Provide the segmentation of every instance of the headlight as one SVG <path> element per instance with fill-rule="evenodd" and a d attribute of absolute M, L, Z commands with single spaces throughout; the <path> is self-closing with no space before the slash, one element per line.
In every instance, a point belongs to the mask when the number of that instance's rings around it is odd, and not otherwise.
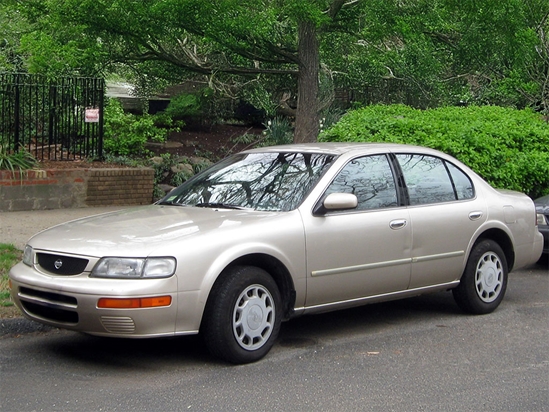
<path fill-rule="evenodd" d="M 23 259 L 23 263 L 27 265 L 32 267 L 33 265 L 33 248 L 28 245 L 26 245 L 24 250 Z"/>
<path fill-rule="evenodd" d="M 106 278 L 131 279 L 152 278 L 163 278 L 171 276 L 175 273 L 176 263 L 176 259 L 171 257 L 151 258 L 129 258 L 107 257 L 100 260 L 92 270 L 91 277 Z"/>
<path fill-rule="evenodd" d="M 539 213 L 537 213 L 537 225 L 547 225 L 546 218 L 543 214 Z"/>

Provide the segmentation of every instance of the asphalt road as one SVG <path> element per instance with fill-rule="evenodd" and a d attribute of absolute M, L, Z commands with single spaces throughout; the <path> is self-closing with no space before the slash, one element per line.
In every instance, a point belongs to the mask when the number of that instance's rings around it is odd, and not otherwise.
<path fill-rule="evenodd" d="M 279 338 L 270 354 L 258 363 L 241 366 L 231 366 L 212 359 L 197 336 L 154 340 L 131 340 L 100 338 L 44 327 L 26 320 L 2 320 L 0 332 L 0 411 L 330 411 L 549 411 L 549 275 L 547 267 L 537 266 L 511 273 L 506 297 L 496 312 L 482 316 L 471 316 L 461 313 L 447 292 L 326 314 L 298 318 L 284 324 Z"/>

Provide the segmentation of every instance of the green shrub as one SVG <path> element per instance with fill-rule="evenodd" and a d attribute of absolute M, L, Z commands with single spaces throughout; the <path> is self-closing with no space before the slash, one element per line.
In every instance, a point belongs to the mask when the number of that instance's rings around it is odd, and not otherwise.
<path fill-rule="evenodd" d="M 181 94 L 172 98 L 168 106 L 165 111 L 165 114 L 173 118 L 179 119 L 184 117 L 188 117 L 199 116 L 202 112 L 201 102 L 199 97 L 193 94 Z"/>
<path fill-rule="evenodd" d="M 470 167 L 495 187 L 505 188 L 525 192 L 534 198 L 549 193 L 549 126 L 540 115 L 529 110 L 519 110 L 493 106 L 471 107 L 447 107 L 422 111 L 402 105 L 374 105 L 355 110 L 348 113 L 334 126 L 320 135 L 320 141 L 388 142 L 412 144 L 429 147 L 440 150 L 455 157 Z"/>
<path fill-rule="evenodd" d="M 26 150 L 22 148 L 17 152 L 11 152 L 7 150 L 6 146 L 0 144 L 0 170 L 8 170 L 13 174 L 17 171 L 22 172 L 22 171 L 34 168 L 38 163 L 31 153 Z"/>
<path fill-rule="evenodd" d="M 160 112 L 152 116 L 154 123 L 155 127 L 162 128 L 172 130 L 179 130 L 185 126 L 185 122 L 182 120 L 175 120 L 171 116 L 164 112 Z"/>
<path fill-rule="evenodd" d="M 115 156 L 142 156 L 147 154 L 146 145 L 147 141 L 163 142 L 167 139 L 169 132 L 175 129 L 156 126 L 154 116 L 148 115 L 142 115 L 138 116 L 124 112 L 119 101 L 115 99 L 110 99 L 105 107 L 104 146 L 105 153 Z"/>

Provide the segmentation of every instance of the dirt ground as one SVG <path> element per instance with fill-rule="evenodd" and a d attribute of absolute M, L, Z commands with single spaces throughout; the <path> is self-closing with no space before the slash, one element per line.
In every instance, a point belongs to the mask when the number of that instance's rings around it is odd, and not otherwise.
<path fill-rule="evenodd" d="M 230 125 L 213 125 L 202 127 L 189 127 L 179 132 L 175 132 L 171 134 L 167 142 L 161 144 L 151 143 L 147 145 L 147 149 L 149 150 L 156 156 L 166 153 L 174 155 L 191 157 L 193 156 L 204 157 L 214 161 L 220 160 L 230 154 L 246 149 L 250 145 L 234 143 L 235 138 L 247 134 L 254 134 L 259 138 L 262 132 L 262 128 Z M 94 168 L 104 168 L 121 167 L 120 165 L 97 161 L 91 162 L 83 159 L 81 160 L 73 160 L 63 161 L 45 160 L 39 162 L 39 168 L 44 169 Z"/>
<path fill-rule="evenodd" d="M 157 154 L 170 153 L 174 155 L 187 156 L 197 156 L 206 157 L 212 160 L 220 160 L 228 155 L 245 149 L 249 145 L 235 143 L 235 139 L 245 134 L 254 134 L 260 137 L 263 129 L 251 127 L 227 125 L 215 125 L 211 126 L 198 128 L 187 128 L 179 132 L 171 134 L 166 144 L 159 148 L 149 147 L 149 149 Z"/>

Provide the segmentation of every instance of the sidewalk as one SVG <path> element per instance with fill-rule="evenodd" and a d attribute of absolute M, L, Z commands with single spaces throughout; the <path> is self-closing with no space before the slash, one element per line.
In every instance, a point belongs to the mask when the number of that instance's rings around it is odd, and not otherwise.
<path fill-rule="evenodd" d="M 65 209 L 43 210 L 20 211 L 12 212 L 0 212 L 0 243 L 6 243 L 13 244 L 18 248 L 23 250 L 27 240 L 32 236 L 42 230 L 61 223 L 83 217 L 124 209 L 132 206 L 110 206 L 108 207 L 96 207 Z"/>

